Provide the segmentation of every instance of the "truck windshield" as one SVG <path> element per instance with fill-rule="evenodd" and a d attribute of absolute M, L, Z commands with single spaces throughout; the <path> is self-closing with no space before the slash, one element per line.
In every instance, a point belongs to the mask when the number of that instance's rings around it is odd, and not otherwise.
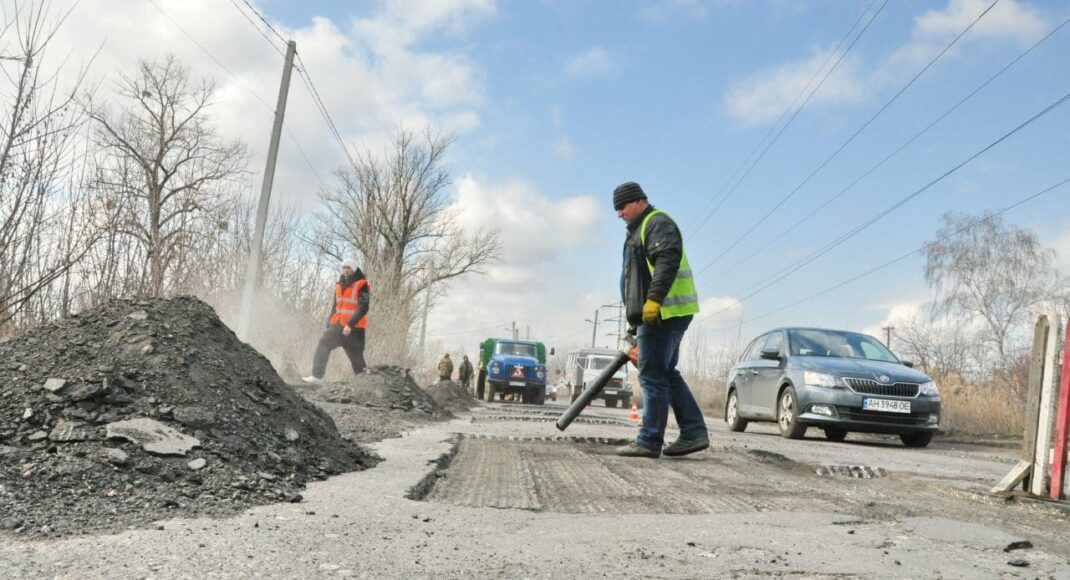
<path fill-rule="evenodd" d="M 609 357 L 589 357 L 589 363 L 588 368 L 594 370 L 600 370 L 605 368 L 611 363 L 613 359 Z"/>
<path fill-rule="evenodd" d="M 516 343 L 498 343 L 496 348 L 497 354 L 503 355 L 522 356 L 534 358 L 537 358 L 537 351 L 535 345 Z"/>

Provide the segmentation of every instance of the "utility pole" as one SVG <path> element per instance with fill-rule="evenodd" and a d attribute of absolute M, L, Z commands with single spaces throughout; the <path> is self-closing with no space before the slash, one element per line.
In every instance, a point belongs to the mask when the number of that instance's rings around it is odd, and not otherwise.
<path fill-rule="evenodd" d="M 526 340 L 530 340 L 530 325 L 526 325 L 526 334 L 525 338 Z"/>
<path fill-rule="evenodd" d="M 517 340 L 518 338 L 518 330 L 515 321 L 512 321 L 511 331 L 511 335 L 513 340 Z"/>
<path fill-rule="evenodd" d="M 596 309 L 593 322 L 591 348 L 596 348 L 596 340 L 598 323 L 599 313 L 599 309 Z"/>
<path fill-rule="evenodd" d="M 248 333 L 254 297 L 259 283 L 264 232 L 267 216 L 287 99 L 290 80 L 296 48 L 296 43 L 292 40 L 287 43 L 287 51 L 274 119 L 258 208 L 254 234 L 251 247 L 238 323 L 238 336 L 245 340 L 249 339 Z"/>
<path fill-rule="evenodd" d="M 895 326 L 887 326 L 882 328 L 885 332 L 885 338 L 886 336 L 885 344 L 887 348 L 891 349 L 891 343 L 892 335 L 895 329 Z"/>

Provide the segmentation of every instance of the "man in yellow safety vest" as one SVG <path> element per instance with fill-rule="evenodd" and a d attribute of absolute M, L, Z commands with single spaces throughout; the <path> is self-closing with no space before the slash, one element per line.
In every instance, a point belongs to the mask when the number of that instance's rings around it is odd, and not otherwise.
<path fill-rule="evenodd" d="M 678 226 L 668 215 L 650 205 L 644 191 L 637 183 L 627 182 L 614 189 L 613 204 L 618 216 L 627 223 L 627 237 L 624 245 L 621 293 L 630 330 L 635 328 L 638 344 L 638 368 L 644 403 L 642 423 L 635 441 L 616 450 L 618 455 L 633 457 L 681 456 L 709 448 L 708 433 L 702 413 L 687 384 L 676 368 L 682 337 L 699 309 L 697 293 Z M 680 438 L 663 449 L 665 430 L 670 406 L 680 429 Z"/>

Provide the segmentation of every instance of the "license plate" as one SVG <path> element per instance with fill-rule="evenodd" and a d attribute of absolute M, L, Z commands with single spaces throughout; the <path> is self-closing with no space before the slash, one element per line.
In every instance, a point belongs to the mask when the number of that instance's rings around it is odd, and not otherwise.
<path fill-rule="evenodd" d="M 872 411 L 877 411 L 901 413 L 911 413 L 911 408 L 910 401 L 905 401 L 871 398 L 863 398 L 863 410 Z"/>
<path fill-rule="evenodd" d="M 509 384 L 511 386 L 521 386 L 519 387 L 525 386 L 525 383 L 521 381 L 510 381 Z"/>
<path fill-rule="evenodd" d="M 606 395 L 615 395 L 617 394 L 617 390 L 614 390 L 608 389 L 604 391 L 605 396 Z"/>

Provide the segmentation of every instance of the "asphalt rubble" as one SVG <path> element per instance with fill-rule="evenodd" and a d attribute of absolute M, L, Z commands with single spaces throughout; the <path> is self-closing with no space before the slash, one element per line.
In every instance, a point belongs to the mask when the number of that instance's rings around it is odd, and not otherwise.
<path fill-rule="evenodd" d="M 219 319 L 212 308 L 194 297 L 180 297 L 168 300 L 120 300 L 0 342 L 0 534 L 34 538 L 119 530 L 177 516 L 226 516 L 256 504 L 300 501 L 304 484 L 336 474 L 373 467 L 380 459 L 341 435 L 332 417 L 285 384 L 265 357 L 239 339 Z"/>

